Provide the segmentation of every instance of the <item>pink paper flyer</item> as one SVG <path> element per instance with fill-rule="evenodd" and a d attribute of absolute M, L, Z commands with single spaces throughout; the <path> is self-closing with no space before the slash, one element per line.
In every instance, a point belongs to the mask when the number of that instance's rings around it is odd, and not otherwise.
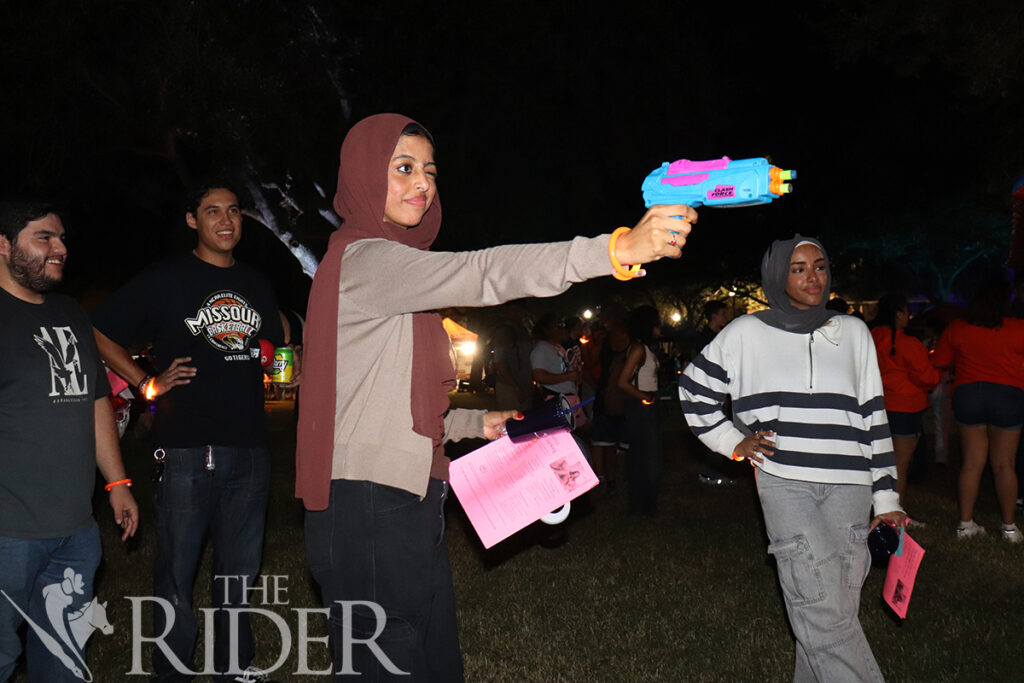
<path fill-rule="evenodd" d="M 453 461 L 450 467 L 450 484 L 485 547 L 489 548 L 595 486 L 598 481 L 582 452 L 568 432 L 558 432 L 539 439 L 517 444 L 503 437 Z"/>
<path fill-rule="evenodd" d="M 891 555 L 883 588 L 883 598 L 900 618 L 906 619 L 909 602 L 919 567 L 925 553 L 924 549 L 911 538 L 904 529 L 904 535 L 901 555 Z"/>

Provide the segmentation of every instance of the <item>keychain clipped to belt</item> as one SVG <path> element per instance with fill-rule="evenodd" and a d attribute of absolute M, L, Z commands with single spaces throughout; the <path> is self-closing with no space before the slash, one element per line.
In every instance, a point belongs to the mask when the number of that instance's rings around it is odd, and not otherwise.
<path fill-rule="evenodd" d="M 158 483 L 162 481 L 165 467 L 166 453 L 163 448 L 159 448 L 154 451 L 155 468 L 153 478 L 153 482 Z M 215 469 L 215 461 L 212 444 L 205 446 L 204 465 L 206 470 L 212 474 Z"/>
<path fill-rule="evenodd" d="M 157 448 L 154 452 L 154 457 L 155 463 L 154 474 L 152 479 L 154 483 L 160 483 L 162 480 L 165 466 L 166 452 L 161 448 Z"/>

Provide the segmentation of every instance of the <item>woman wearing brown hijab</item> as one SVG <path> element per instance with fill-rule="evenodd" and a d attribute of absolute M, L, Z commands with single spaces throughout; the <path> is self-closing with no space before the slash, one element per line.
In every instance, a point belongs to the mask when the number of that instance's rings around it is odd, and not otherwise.
<path fill-rule="evenodd" d="M 443 307 L 496 305 L 516 298 L 557 295 L 575 282 L 610 274 L 609 235 L 560 243 L 506 246 L 465 253 L 429 252 L 442 222 L 432 139 L 423 127 L 400 115 L 386 114 L 363 119 L 350 130 L 342 146 L 335 210 L 343 219 L 314 278 L 309 304 L 297 452 L 297 494 L 306 505 L 306 553 L 325 605 L 332 607 L 330 625 L 335 670 L 374 676 L 412 674 L 403 680 L 461 680 L 462 672 L 449 563 L 443 532 L 448 463 L 443 442 L 465 438 L 496 438 L 501 424 L 516 412 L 449 410 L 447 392 L 456 385 L 450 344 L 436 310 Z M 620 263 L 637 264 L 678 255 L 696 213 L 687 206 L 652 207 L 633 230 L 620 237 L 614 249 Z M 346 641 L 374 638 L 379 650 L 362 645 L 342 651 Z"/>

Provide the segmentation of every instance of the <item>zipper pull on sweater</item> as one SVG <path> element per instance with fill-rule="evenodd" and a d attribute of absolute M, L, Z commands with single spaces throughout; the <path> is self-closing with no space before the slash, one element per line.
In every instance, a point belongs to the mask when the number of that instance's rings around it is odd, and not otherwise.
<path fill-rule="evenodd" d="M 814 337 L 812 332 L 809 336 L 808 348 L 809 360 L 809 379 L 808 383 L 809 389 L 814 389 L 814 370 L 813 347 Z"/>

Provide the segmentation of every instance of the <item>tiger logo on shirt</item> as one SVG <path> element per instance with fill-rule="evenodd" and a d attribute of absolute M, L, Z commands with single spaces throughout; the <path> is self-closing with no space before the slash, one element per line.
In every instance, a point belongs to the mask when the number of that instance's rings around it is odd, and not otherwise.
<path fill-rule="evenodd" d="M 246 351 L 259 332 L 262 321 L 260 314 L 250 305 L 246 299 L 236 292 L 227 290 L 214 293 L 206 298 L 194 317 L 185 319 L 186 326 L 193 336 L 203 335 L 206 340 L 213 348 L 225 353 L 238 353 Z"/>

